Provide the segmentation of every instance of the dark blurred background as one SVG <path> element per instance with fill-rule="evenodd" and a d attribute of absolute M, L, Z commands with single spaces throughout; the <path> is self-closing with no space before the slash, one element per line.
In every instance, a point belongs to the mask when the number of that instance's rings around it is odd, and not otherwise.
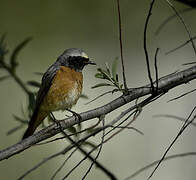
<path fill-rule="evenodd" d="M 39 1 L 40 0 L 28 1 L 22 0 L 18 1 L 6 0 L 0 0 L 0 35 L 7 33 L 6 39 L 8 47 L 11 51 L 19 43 L 27 37 L 33 37 L 33 39 L 22 52 L 19 57 L 19 61 L 20 65 L 17 71 L 19 76 L 25 81 L 32 80 L 40 81 L 40 76 L 34 74 L 34 72 L 44 72 L 66 48 L 77 47 L 84 49 L 91 58 L 96 62 L 98 67 L 104 67 L 104 62 L 111 64 L 114 59 L 119 56 L 118 26 L 117 9 L 115 1 L 111 0 L 87 0 L 79 1 L 75 0 Z M 192 94 L 179 100 L 169 103 L 166 102 L 174 97 L 194 88 L 195 82 L 190 83 L 176 88 L 160 99 L 144 108 L 142 113 L 139 117 L 134 126 L 143 132 L 144 137 L 134 131 L 126 130 L 103 146 L 102 151 L 98 160 L 116 174 L 119 179 L 123 179 L 138 169 L 155 160 L 159 159 L 179 130 L 182 124 L 181 122 L 175 120 L 164 118 L 156 118 L 152 115 L 161 114 L 170 114 L 180 116 L 186 118 L 195 104 L 195 94 Z M 154 33 L 160 24 L 169 16 L 173 14 L 172 10 L 168 6 L 163 0 L 155 3 L 148 31 L 148 48 L 152 66 L 156 47 L 161 48 L 158 57 L 159 75 L 162 76 L 184 68 L 183 63 L 191 62 L 195 60 L 195 55 L 190 44 L 177 51 L 166 56 L 165 52 L 174 48 L 180 44 L 188 40 L 188 36 L 181 22 L 176 18 L 167 24 L 157 37 Z M 143 46 L 143 32 L 146 16 L 148 12 L 150 1 L 125 0 L 121 0 L 122 25 L 125 61 L 127 78 L 129 87 L 137 87 L 148 83 Z M 7 131 L 19 124 L 13 118 L 13 114 L 20 116 L 22 115 L 21 108 L 26 106 L 27 102 L 27 97 L 14 81 L 11 78 L 0 83 L 0 115 L 1 119 L 0 134 L 0 149 L 5 148 L 19 141 L 25 129 L 25 128 L 9 136 L 6 136 Z M 0 163 L 0 179 L 6 180 L 15 179 L 25 172 L 44 158 L 51 154 L 61 150 L 67 144 L 64 140 L 46 145 L 33 147 Z M 195 179 L 196 175 L 195 169 L 196 161 L 196 157 L 185 157 L 187 158 L 173 160 L 162 164 L 152 179 L 166 180 L 174 180 Z M 117 97 L 119 94 L 110 95 L 86 106 L 84 104 L 94 97 L 108 90 L 107 88 L 90 89 L 91 87 L 100 81 L 95 78 L 96 67 L 87 67 L 84 72 L 84 86 L 83 93 L 89 97 L 89 100 L 80 99 L 73 110 L 77 112 L 85 111 L 104 104 L 108 102 L 113 98 Z M 170 154 L 191 151 L 195 151 L 196 147 L 194 142 L 195 128 L 191 127 L 182 135 L 169 153 Z M 44 165 L 40 168 L 25 178 L 28 179 L 49 179 L 53 173 L 61 164 L 66 157 L 60 156 Z M 194 36 L 196 30 L 196 21 L 195 10 L 183 14 L 183 17 Z M 57 178 L 60 179 L 83 157 L 80 153 L 76 153 L 66 165 Z M 80 179 L 90 164 L 87 159 L 68 179 Z M 87 179 L 108 179 L 98 168 L 93 168 Z M 121 108 L 107 116 L 106 121 L 110 120 L 120 113 L 125 107 Z M 145 179 L 151 171 L 146 171 L 134 179 Z M 179 10 L 187 7 L 181 3 L 174 2 L 175 7 Z M 96 143 L 100 143 L 100 137 L 91 139 Z M 62 112 L 59 117 L 63 118 Z M 7 74 L 1 71 L 0 74 Z M 119 74 L 121 71 L 119 64 Z M 92 120 L 89 124 L 93 124 Z"/>

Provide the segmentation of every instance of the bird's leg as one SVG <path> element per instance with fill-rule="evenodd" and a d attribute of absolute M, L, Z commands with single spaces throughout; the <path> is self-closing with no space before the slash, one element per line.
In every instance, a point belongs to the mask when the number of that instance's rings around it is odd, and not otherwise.
<path fill-rule="evenodd" d="M 72 113 L 74 117 L 75 115 L 75 118 L 78 118 L 79 122 L 80 125 L 82 118 L 83 117 L 79 116 L 81 115 L 69 109 L 65 109 L 68 111 Z"/>
<path fill-rule="evenodd" d="M 61 125 L 59 121 L 57 120 L 52 112 L 50 112 L 51 118 L 53 122 L 57 124 L 57 126 L 61 128 Z"/>

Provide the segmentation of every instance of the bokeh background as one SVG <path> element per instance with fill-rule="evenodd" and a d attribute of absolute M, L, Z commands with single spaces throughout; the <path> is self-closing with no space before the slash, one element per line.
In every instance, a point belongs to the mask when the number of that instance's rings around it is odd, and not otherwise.
<path fill-rule="evenodd" d="M 0 35 L 6 32 L 6 40 L 8 48 L 11 50 L 26 37 L 33 37 L 33 39 L 22 52 L 19 57 L 19 61 L 20 65 L 17 71 L 19 76 L 25 81 L 32 80 L 40 81 L 40 77 L 34 74 L 34 72 L 44 72 L 50 64 L 54 62 L 59 55 L 67 48 L 74 47 L 79 47 L 85 50 L 90 57 L 96 62 L 98 67 L 104 67 L 104 62 L 111 64 L 114 59 L 119 56 L 118 26 L 117 9 L 116 4 L 114 0 L 85 0 L 81 1 L 73 0 L 41 1 L 37 0 L 29 1 L 22 0 L 18 1 L 6 0 L 0 0 Z M 151 162 L 160 158 L 181 127 L 182 122 L 166 118 L 155 118 L 154 115 L 161 114 L 170 114 L 180 116 L 186 118 L 195 104 L 195 95 L 194 93 L 176 101 L 168 103 L 167 101 L 174 97 L 194 88 L 196 83 L 194 81 L 188 84 L 183 85 L 169 92 L 168 94 L 144 108 L 142 113 L 134 124 L 134 126 L 143 132 L 144 136 L 130 130 L 125 130 L 120 134 L 104 145 L 98 160 L 115 173 L 119 179 L 123 179 L 135 171 Z M 158 57 L 159 75 L 162 76 L 184 68 L 183 63 L 194 61 L 195 55 L 190 45 L 187 46 L 169 55 L 164 55 L 167 51 L 188 40 L 186 31 L 179 19 L 175 19 L 166 25 L 158 36 L 153 35 L 155 31 L 165 18 L 173 14 L 172 10 L 168 6 L 164 1 L 160 1 L 155 4 L 148 31 L 148 47 L 151 60 L 151 65 L 153 65 L 153 59 L 156 48 L 161 48 Z M 126 0 L 121 0 L 122 25 L 125 61 L 127 78 L 129 87 L 137 87 L 148 83 L 143 46 L 143 32 L 145 20 L 149 7 L 150 1 Z M 21 108 L 26 106 L 27 97 L 16 83 L 11 78 L 0 83 L 0 149 L 5 148 L 19 141 L 25 129 L 18 131 L 14 134 L 9 136 L 6 135 L 7 131 L 19 124 L 13 119 L 13 114 L 22 115 Z M 25 172 L 44 158 L 62 149 L 66 145 L 66 141 L 61 141 L 46 145 L 33 147 L 0 163 L 0 179 L 6 180 L 15 179 Z M 190 157 L 175 159 L 162 164 L 152 179 L 166 180 L 172 180 L 176 179 L 181 180 L 187 179 L 192 180 L 196 178 L 195 165 L 196 167 L 196 157 L 192 156 Z M 89 97 L 89 100 L 80 99 L 76 106 L 72 109 L 78 112 L 85 111 L 107 103 L 120 94 L 109 95 L 89 105 L 85 105 L 86 102 L 98 95 L 108 90 L 107 88 L 91 89 L 91 87 L 101 81 L 93 77 L 96 71 L 96 67 L 87 67 L 84 71 L 84 86 L 83 93 Z M 190 127 L 184 133 L 173 147 L 169 154 L 187 152 L 196 150 L 195 139 L 195 127 Z M 66 157 L 60 156 L 44 165 L 40 168 L 24 179 L 49 179 Z M 59 174 L 56 179 L 60 179 L 83 157 L 80 153 L 76 153 Z M 193 35 L 196 31 L 196 20 L 195 11 L 191 11 L 184 14 L 183 16 Z M 89 166 L 89 162 L 87 159 L 68 179 L 72 180 L 80 179 Z M 93 168 L 87 179 L 108 179 L 98 168 Z M 130 105 L 121 108 L 107 116 L 106 121 L 110 120 L 120 113 L 124 109 Z M 147 178 L 152 169 L 151 169 L 134 178 L 139 180 Z M 179 10 L 187 7 L 182 4 L 174 2 L 175 7 Z M 96 143 L 100 142 L 100 136 L 91 140 Z M 7 74 L 0 70 L 0 75 Z M 119 67 L 119 73 L 121 73 L 120 65 Z M 88 124 L 92 125 L 93 121 Z"/>

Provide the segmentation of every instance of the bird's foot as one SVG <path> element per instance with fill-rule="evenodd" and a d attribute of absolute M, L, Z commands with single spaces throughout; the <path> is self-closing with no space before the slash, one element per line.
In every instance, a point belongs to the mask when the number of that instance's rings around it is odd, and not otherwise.
<path fill-rule="evenodd" d="M 83 117 L 79 116 L 81 115 L 69 109 L 65 109 L 70 112 L 71 112 L 76 119 L 78 119 L 80 125 L 82 118 Z"/>
<path fill-rule="evenodd" d="M 50 113 L 52 121 L 57 125 L 57 129 L 58 127 L 61 128 L 62 128 L 60 123 L 61 122 L 57 120 L 52 112 Z"/>

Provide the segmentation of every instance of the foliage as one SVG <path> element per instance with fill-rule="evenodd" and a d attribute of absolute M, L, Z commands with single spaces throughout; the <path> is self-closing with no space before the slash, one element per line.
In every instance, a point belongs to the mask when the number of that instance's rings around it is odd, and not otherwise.
<path fill-rule="evenodd" d="M 122 91 L 123 93 L 123 83 L 122 85 L 119 81 L 119 77 L 117 73 L 118 58 L 117 60 L 117 58 L 113 61 L 111 69 L 108 64 L 109 63 L 105 63 L 105 65 L 106 69 L 99 68 L 96 70 L 99 72 L 95 74 L 95 76 L 96 78 L 104 80 L 106 82 L 100 83 L 99 83 L 93 86 L 92 88 L 95 88 L 107 86 L 114 87 L 114 91 L 119 90 L 117 91 Z M 109 80 L 109 84 L 108 82 Z"/>

